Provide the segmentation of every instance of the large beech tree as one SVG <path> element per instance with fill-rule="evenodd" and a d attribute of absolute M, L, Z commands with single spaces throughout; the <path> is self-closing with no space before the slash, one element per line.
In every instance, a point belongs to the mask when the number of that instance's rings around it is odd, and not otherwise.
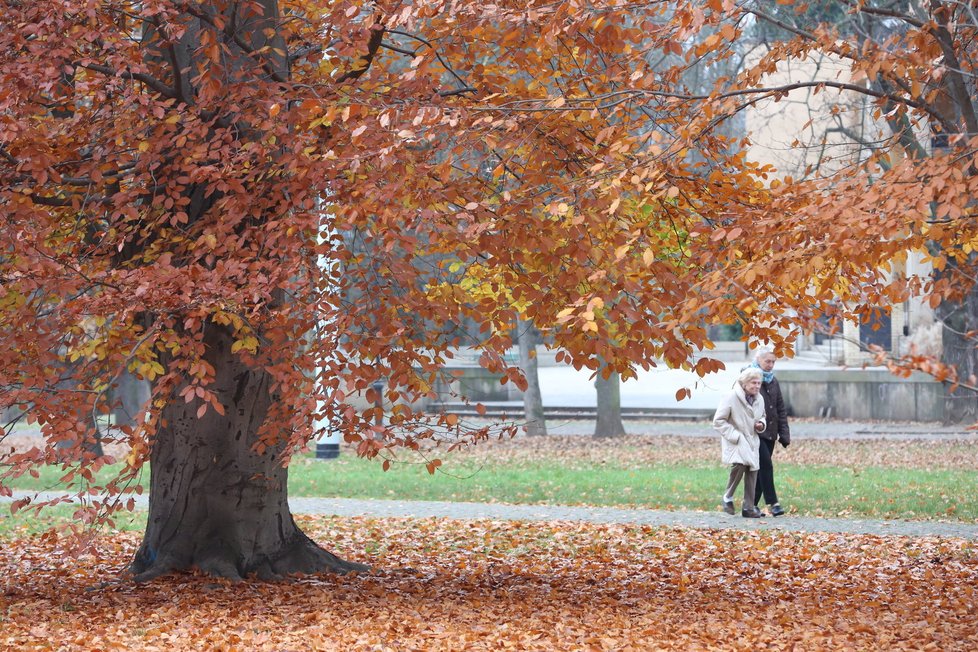
<path fill-rule="evenodd" d="M 356 569 L 311 542 L 293 523 L 286 494 L 287 462 L 314 434 L 315 418 L 335 424 L 364 457 L 479 439 L 450 414 L 429 417 L 411 407 L 430 395 L 454 346 L 480 348 L 481 364 L 522 386 L 521 372 L 503 360 L 518 318 L 546 331 L 563 361 L 627 379 L 638 365 L 690 366 L 695 350 L 710 347 L 706 327 L 751 314 L 746 333 L 785 346 L 785 338 L 833 296 L 855 312 L 885 296 L 897 301 L 908 292 L 931 293 L 938 302 L 957 286 L 948 280 L 895 284 L 878 270 L 907 250 L 939 242 L 943 256 L 954 256 L 972 241 L 970 149 L 876 170 L 871 162 L 845 182 L 786 183 L 769 190 L 765 170 L 745 159 L 739 142 L 716 129 L 760 93 L 755 74 L 719 79 L 716 91 L 700 95 L 682 87 L 690 67 L 725 62 L 739 34 L 732 2 L 423 2 L 11 0 L 0 18 L 0 349 L 0 405 L 40 426 L 45 446 L 3 459 L 6 477 L 59 462 L 81 493 L 103 495 L 78 513 L 91 520 L 125 507 L 151 461 L 149 524 L 132 569 L 141 580 L 191 566 L 224 577 Z M 110 459 L 84 448 L 95 416 L 111 412 L 110 390 L 126 370 L 152 383 L 152 397 L 135 424 L 102 431 L 102 444 L 127 444 L 121 474 L 105 486 L 96 486 L 94 472 Z M 381 377 L 391 412 L 383 425 L 376 418 L 372 384 Z M 912 56 L 913 70 L 937 70 L 934 59 Z M 945 181 L 921 194 L 918 175 Z M 702 374 L 722 365 L 702 358 L 692 366 Z M 461 323 L 477 324 L 478 338 L 457 330 Z M 933 227 L 934 204 L 947 226 Z"/>

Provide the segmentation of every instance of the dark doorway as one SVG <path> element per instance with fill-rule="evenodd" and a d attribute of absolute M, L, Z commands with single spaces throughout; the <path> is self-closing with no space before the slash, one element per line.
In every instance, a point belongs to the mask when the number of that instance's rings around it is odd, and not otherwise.
<path fill-rule="evenodd" d="M 860 342 L 862 348 L 867 348 L 872 345 L 878 346 L 885 350 L 891 350 L 892 336 L 892 317 L 888 310 L 881 307 L 874 307 L 870 313 L 867 321 L 863 321 L 860 325 Z"/>

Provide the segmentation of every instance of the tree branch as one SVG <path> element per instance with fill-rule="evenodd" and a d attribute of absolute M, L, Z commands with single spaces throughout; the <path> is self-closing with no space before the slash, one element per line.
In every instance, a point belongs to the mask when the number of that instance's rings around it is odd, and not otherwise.
<path fill-rule="evenodd" d="M 336 81 L 338 84 L 357 79 L 367 72 L 371 65 L 378 51 L 382 44 L 385 31 L 385 27 L 379 23 L 375 23 L 370 28 L 371 32 L 367 47 L 367 53 L 361 58 L 363 65 L 348 71 L 340 76 Z"/>
<path fill-rule="evenodd" d="M 51 207 L 67 207 L 72 205 L 70 199 L 65 199 L 54 197 L 50 197 L 29 193 L 28 196 L 33 203 L 40 205 Z"/>
<path fill-rule="evenodd" d="M 942 3 L 937 0 L 932 0 L 930 5 L 938 27 L 929 30 L 941 47 L 945 62 L 950 69 L 949 89 L 959 109 L 968 133 L 978 133 L 978 119 L 967 88 L 960 74 L 956 71 L 961 68 L 954 46 L 953 38 L 947 26 L 946 12 Z"/>
<path fill-rule="evenodd" d="M 272 80 L 285 84 L 288 80 L 287 76 L 283 77 L 281 73 L 247 41 L 243 37 L 233 25 L 233 19 L 231 25 L 223 28 L 215 21 L 213 17 L 188 3 L 180 5 L 185 12 L 208 24 L 217 32 L 222 32 L 247 55 L 255 61 Z M 232 20 L 237 14 L 236 10 L 232 14 Z M 287 63 L 290 58 L 285 57 Z"/>
<path fill-rule="evenodd" d="M 887 139 L 876 141 L 871 141 L 867 140 L 849 128 L 844 126 L 829 127 L 825 131 L 826 134 L 833 133 L 837 133 L 841 134 L 860 146 L 868 150 L 872 150 L 881 149 L 885 143 L 892 139 Z M 880 164 L 885 171 L 892 167 L 887 159 L 881 159 Z"/>
<path fill-rule="evenodd" d="M 10 163 L 17 166 L 18 162 L 17 159 L 10 154 L 4 146 L 0 145 L 0 156 L 1 156 Z"/>
<path fill-rule="evenodd" d="M 404 36 L 419 41 L 433 51 L 439 62 L 463 87 L 463 89 L 472 88 L 448 63 L 430 42 L 418 35 L 398 30 L 389 30 L 389 33 Z M 453 91 L 446 94 L 458 94 L 460 91 Z M 462 92 L 468 92 L 461 89 Z"/>
<path fill-rule="evenodd" d="M 192 99 L 184 81 L 183 75 L 178 60 L 178 56 L 174 45 L 171 41 L 167 47 L 167 51 L 170 57 L 171 63 L 171 69 L 173 77 L 175 89 L 179 100 L 189 105 Z"/>
<path fill-rule="evenodd" d="M 288 56 L 288 62 L 290 66 L 294 62 L 311 54 L 322 54 L 325 50 L 323 46 L 319 45 L 311 46 L 307 45 L 297 49 Z"/>
<path fill-rule="evenodd" d="M 902 147 L 914 158 L 920 159 L 928 156 L 926 149 L 920 144 L 914 133 L 906 113 L 898 114 L 892 100 L 886 100 L 886 111 L 885 120 L 890 129 Z M 881 77 L 876 81 L 885 92 L 887 85 L 887 81 Z"/>
<path fill-rule="evenodd" d="M 562 111 L 573 111 L 611 108 L 637 96 L 645 96 L 694 101 L 717 100 L 755 95 L 761 96 L 752 99 L 739 108 L 743 108 L 771 96 L 780 96 L 794 90 L 809 88 L 832 88 L 849 91 L 907 105 L 931 115 L 933 111 L 928 105 L 909 98 L 892 95 L 856 84 L 832 81 L 813 81 L 788 83 L 780 86 L 740 89 L 719 94 L 715 96 L 699 94 L 698 95 L 649 90 L 627 89 L 585 98 L 568 98 L 565 105 L 560 107 L 538 107 L 540 103 L 552 101 L 547 99 L 518 100 L 494 107 L 478 109 L 483 111 L 508 110 L 529 112 Z M 593 105 L 609 99 L 609 104 Z"/>
<path fill-rule="evenodd" d="M 416 50 L 411 50 L 397 46 L 388 42 L 383 42 L 381 46 L 392 51 L 409 56 L 416 56 L 417 52 Z"/>
<path fill-rule="evenodd" d="M 905 13 L 894 10 L 875 7 L 867 5 L 865 2 L 855 2 L 852 0 L 839 0 L 844 4 L 852 8 L 855 13 L 859 13 L 889 18 L 896 18 L 910 25 L 919 29 L 924 29 L 925 23 Z"/>
<path fill-rule="evenodd" d="M 121 77 L 131 79 L 145 84 L 166 98 L 171 99 L 179 99 L 174 90 L 161 81 L 150 75 L 145 73 L 135 73 L 127 70 L 121 72 L 105 65 L 90 63 L 81 63 L 79 67 L 109 76 Z"/>
<path fill-rule="evenodd" d="M 778 19 L 756 8 L 747 7 L 746 11 L 751 14 L 762 20 L 803 38 L 810 41 L 817 41 L 816 35 L 812 33 Z"/>
<path fill-rule="evenodd" d="M 441 97 L 447 97 L 461 95 L 468 93 L 475 93 L 479 89 L 469 86 L 464 87 L 452 90 L 439 91 L 438 94 Z"/>

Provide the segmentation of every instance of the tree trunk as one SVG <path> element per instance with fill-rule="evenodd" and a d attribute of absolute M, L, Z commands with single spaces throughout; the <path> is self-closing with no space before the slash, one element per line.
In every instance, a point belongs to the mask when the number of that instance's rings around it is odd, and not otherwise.
<path fill-rule="evenodd" d="M 255 450 L 259 427 L 264 423 L 273 400 L 268 373 L 247 366 L 230 351 L 234 339 L 224 327 L 209 324 L 205 332 L 206 359 L 217 372 L 212 388 L 226 410 L 223 417 L 210 406 L 201 419 L 196 416 L 201 401 L 172 400 L 163 410 L 163 422 L 151 449 L 151 483 L 148 520 L 144 539 L 130 567 L 139 582 L 170 571 L 195 568 L 215 576 L 237 579 L 253 574 L 263 579 L 273 579 L 296 573 L 313 573 L 326 570 L 342 573 L 368 568 L 360 564 L 346 562 L 323 550 L 297 528 L 289 508 L 287 490 L 287 468 L 282 466 L 280 455 L 285 446 L 286 432 L 261 453 Z"/>
<path fill-rule="evenodd" d="M 210 323 L 204 329 L 204 358 L 215 370 L 215 381 L 209 386 L 225 409 L 223 416 L 211 407 L 198 419 L 199 398 L 187 402 L 179 395 L 171 397 L 161 412 L 161 424 L 152 442 L 149 511 L 144 539 L 130 567 L 137 580 L 146 580 L 170 571 L 196 568 L 213 575 L 235 579 L 254 574 L 261 578 L 277 578 L 293 573 L 311 573 L 327 570 L 343 573 L 367 568 L 363 565 L 345 562 L 317 546 L 296 526 L 288 505 L 287 474 L 280 456 L 287 444 L 288 432 L 266 433 L 274 438 L 260 451 L 256 449 L 260 427 L 266 422 L 273 400 L 270 375 L 262 369 L 250 367 L 231 351 L 233 336 L 226 328 Z M 238 82 L 250 75 L 272 74 L 288 79 L 287 46 L 279 30 L 278 0 L 260 0 L 256 3 L 204 2 L 194 9 L 202 15 L 221 18 L 228 30 L 212 35 L 223 42 L 222 63 Z M 143 41 L 147 58 L 170 72 L 167 81 L 184 103 L 193 104 L 198 94 L 187 71 L 193 71 L 202 54 L 202 32 L 212 29 L 210 22 L 194 17 L 175 43 L 152 21 L 144 22 Z M 188 194 L 189 204 L 184 209 L 192 224 L 208 211 L 218 194 L 201 185 Z M 262 138 L 243 123 L 238 132 L 243 139 Z M 256 58 L 261 60 L 263 70 L 254 69 Z"/>
<path fill-rule="evenodd" d="M 140 380 L 127 371 L 123 371 L 112 390 L 112 397 L 117 403 L 114 409 L 115 425 L 134 425 L 137 416 L 141 414 L 151 395 L 151 389 L 149 383 L 144 380 Z"/>
<path fill-rule="evenodd" d="M 621 415 L 620 384 L 620 376 L 617 372 L 610 375 L 606 381 L 599 372 L 595 380 L 595 385 L 597 401 L 597 420 L 594 435 L 596 437 L 612 437 L 626 434 Z"/>
<path fill-rule="evenodd" d="M 547 435 L 538 370 L 538 361 L 536 355 L 536 348 L 538 339 L 536 329 L 530 321 L 519 319 L 517 323 L 517 333 L 520 358 L 520 365 L 527 382 L 527 388 L 523 396 L 526 421 L 525 430 L 529 436 L 543 436 Z"/>
<path fill-rule="evenodd" d="M 938 314 L 943 324 L 942 330 L 943 362 L 956 368 L 958 377 L 963 382 L 974 385 L 974 379 L 978 374 L 978 352 L 974 336 L 968 334 L 978 331 L 978 286 L 974 286 L 961 303 L 943 302 L 938 308 Z M 952 391 L 950 384 L 946 384 L 944 419 L 945 424 L 970 423 L 978 421 L 978 395 L 974 390 L 960 387 Z"/>

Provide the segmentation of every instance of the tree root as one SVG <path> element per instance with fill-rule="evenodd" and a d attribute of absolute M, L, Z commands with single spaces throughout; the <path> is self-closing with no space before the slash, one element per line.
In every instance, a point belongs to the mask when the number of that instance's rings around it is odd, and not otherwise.
<path fill-rule="evenodd" d="M 213 547 L 206 553 L 194 555 L 163 554 L 147 562 L 145 554 L 138 554 L 130 566 L 129 571 L 136 583 L 147 582 L 168 573 L 196 569 L 210 576 L 236 581 L 241 581 L 250 575 L 266 581 L 281 580 L 293 575 L 306 575 L 328 572 L 343 575 L 355 572 L 366 572 L 370 570 L 370 566 L 344 560 L 325 550 L 298 530 L 295 539 L 274 556 L 251 560 L 234 559 L 224 546 Z"/>

